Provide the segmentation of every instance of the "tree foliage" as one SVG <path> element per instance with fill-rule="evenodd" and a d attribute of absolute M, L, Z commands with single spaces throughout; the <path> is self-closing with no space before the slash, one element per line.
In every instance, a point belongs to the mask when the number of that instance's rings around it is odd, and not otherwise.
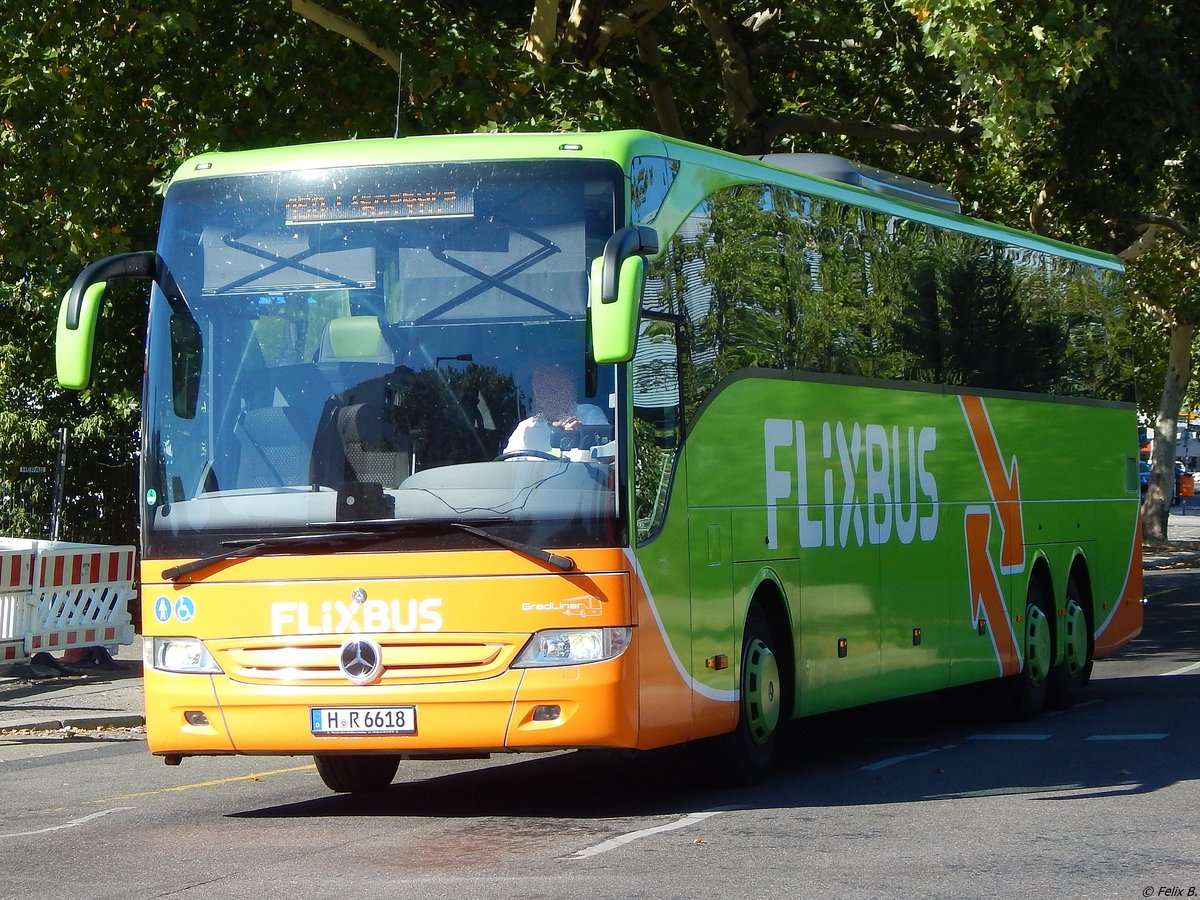
<path fill-rule="evenodd" d="M 1172 322 L 1192 322 L 1197 184 L 1195 92 L 1197 8 L 1164 0 L 1001 0 L 819 0 L 803 4 L 694 0 L 479 0 L 250 0 L 225 6 L 177 0 L 146 4 L 125 0 L 0 0 L 0 237 L 0 485 L 18 466 L 50 466 L 59 426 L 71 426 L 67 537 L 130 541 L 134 532 L 135 446 L 146 294 L 130 288 L 109 299 L 105 340 L 92 389 L 78 396 L 60 391 L 54 382 L 52 342 L 57 299 L 84 263 L 112 253 L 153 246 L 160 192 L 175 167 L 192 153 L 305 141 L 447 131 L 648 128 L 741 152 L 818 150 L 838 153 L 949 185 L 980 215 L 1119 251 L 1168 233 L 1172 238 L 1130 265 L 1140 296 L 1160 310 L 1158 337 L 1165 343 Z"/>
<path fill-rule="evenodd" d="M 1192 378 L 1192 347 L 1200 319 L 1200 125 L 1197 88 L 1191 74 L 1200 68 L 1200 9 L 1194 4 L 1156 3 L 1112 3 L 1106 13 L 1111 27 L 1098 49 L 1094 63 L 1063 98 L 1060 125 L 1050 146 L 1051 177 L 1063 222 L 1074 222 L 1074 235 L 1114 249 L 1128 261 L 1133 294 L 1158 324 L 1160 354 L 1167 357 L 1157 398 L 1143 404 L 1152 415 L 1155 436 L 1151 480 L 1143 517 L 1148 536 L 1166 538 L 1167 503 L 1172 492 L 1177 421 Z"/>
<path fill-rule="evenodd" d="M 998 0 L 901 0 L 901 5 L 918 20 L 927 50 L 934 58 L 946 60 L 954 69 L 955 79 L 965 97 L 976 98 L 988 141 L 1012 153 L 1020 153 L 1026 144 L 1037 139 L 1047 120 L 1053 117 L 1061 97 L 1093 63 L 1100 43 L 1109 30 L 1103 21 L 1106 5 L 1075 0 Z"/>
<path fill-rule="evenodd" d="M 1196 278 L 1200 271 L 1200 129 L 1194 73 L 1200 66 L 1200 6 L 1163 1 L 1103 0 L 1091 3 L 1068 0 L 988 3 L 981 0 L 904 0 L 904 6 L 920 18 L 927 50 L 952 64 L 960 85 L 986 99 L 983 120 L 989 135 L 1024 192 L 1033 229 L 1117 253 L 1128 262 L 1131 289 L 1142 310 L 1136 331 L 1148 340 L 1139 347 L 1140 368 L 1162 373 L 1156 389 L 1141 396 L 1142 409 L 1153 417 L 1155 433 L 1153 471 L 1143 517 L 1148 536 L 1164 538 L 1173 471 L 1176 422 L 1192 375 L 1191 349 L 1200 315 Z"/>
<path fill-rule="evenodd" d="M 58 299 L 83 264 L 113 253 L 154 246 L 160 189 L 181 159 L 202 150 L 344 136 L 352 121 L 353 91 L 316 61 L 346 62 L 348 73 L 356 69 L 341 41 L 309 31 L 293 14 L 273 3 L 246 4 L 244 15 L 181 0 L 169 0 L 150 9 L 102 0 L 72 0 L 52 6 L 5 0 L 0 18 L 0 55 L 7 61 L 0 82 L 0 314 L 0 485 L 23 467 L 53 468 L 58 428 L 70 427 L 64 538 L 128 542 L 135 535 L 136 440 L 146 292 L 121 286 L 112 291 L 102 325 L 102 345 L 91 389 L 78 395 L 59 390 L 53 374 L 53 339 Z M 50 491 L 45 478 L 28 500 L 38 511 L 0 525 L 0 533 L 43 535 Z"/>

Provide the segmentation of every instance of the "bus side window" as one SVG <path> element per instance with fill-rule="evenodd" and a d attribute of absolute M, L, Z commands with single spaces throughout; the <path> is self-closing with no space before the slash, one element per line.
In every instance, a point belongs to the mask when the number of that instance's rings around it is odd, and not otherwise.
<path fill-rule="evenodd" d="M 677 453 L 680 446 L 683 425 L 675 322 L 644 315 L 632 367 L 634 416 L 633 428 L 635 448 L 634 470 L 636 531 L 639 542 L 653 537 L 662 525 Z"/>

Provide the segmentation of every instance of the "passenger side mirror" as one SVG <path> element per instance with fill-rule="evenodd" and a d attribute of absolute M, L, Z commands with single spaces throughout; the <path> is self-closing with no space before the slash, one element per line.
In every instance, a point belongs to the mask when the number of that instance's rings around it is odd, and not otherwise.
<path fill-rule="evenodd" d="M 606 243 L 603 254 L 592 263 L 590 285 L 590 305 L 593 353 L 595 361 L 600 364 L 625 362 L 632 358 L 636 345 L 637 329 L 646 269 L 645 257 L 657 253 L 659 248 L 657 233 L 649 226 L 628 226 L 617 231 Z"/>

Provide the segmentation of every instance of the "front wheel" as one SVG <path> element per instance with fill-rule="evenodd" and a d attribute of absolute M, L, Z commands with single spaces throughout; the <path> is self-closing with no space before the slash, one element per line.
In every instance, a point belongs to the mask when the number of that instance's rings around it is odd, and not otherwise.
<path fill-rule="evenodd" d="M 756 605 L 749 611 L 745 628 L 741 661 L 739 719 L 734 731 L 718 739 L 718 758 L 727 781 L 740 785 L 758 784 L 767 777 L 778 740 L 779 728 L 784 712 L 784 688 L 776 651 L 776 639 L 764 614 Z"/>
<path fill-rule="evenodd" d="M 341 793 L 379 792 L 386 789 L 395 777 L 401 757 L 393 755 L 330 755 L 314 755 L 317 771 L 322 780 L 330 790 Z"/>

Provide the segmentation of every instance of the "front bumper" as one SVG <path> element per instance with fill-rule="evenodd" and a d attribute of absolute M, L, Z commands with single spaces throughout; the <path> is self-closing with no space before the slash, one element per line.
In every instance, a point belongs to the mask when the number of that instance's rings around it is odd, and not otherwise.
<path fill-rule="evenodd" d="M 158 755 L 269 754 L 283 755 L 337 752 L 411 753 L 415 755 L 462 754 L 592 747 L 635 748 L 638 744 L 636 630 L 634 641 L 619 658 L 603 662 L 553 668 L 509 669 L 493 677 L 474 681 L 395 685 L 345 686 L 240 683 L 225 675 L 169 675 L 149 669 L 145 673 L 147 733 L 150 751 Z M 417 732 L 403 735 L 316 736 L 311 732 L 311 707 L 412 705 L 416 710 Z M 558 707 L 557 718 L 533 718 L 538 707 Z"/>

